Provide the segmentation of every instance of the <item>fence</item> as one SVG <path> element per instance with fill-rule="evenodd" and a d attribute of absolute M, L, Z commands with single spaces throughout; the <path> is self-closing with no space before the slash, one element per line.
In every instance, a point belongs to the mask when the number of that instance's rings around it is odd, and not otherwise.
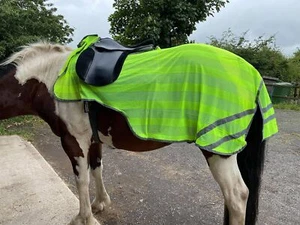
<path fill-rule="evenodd" d="M 281 82 L 277 83 L 266 83 L 267 88 L 273 103 L 275 104 L 284 102 L 289 103 L 296 104 L 300 104 L 300 84 L 293 84 L 284 82 Z"/>

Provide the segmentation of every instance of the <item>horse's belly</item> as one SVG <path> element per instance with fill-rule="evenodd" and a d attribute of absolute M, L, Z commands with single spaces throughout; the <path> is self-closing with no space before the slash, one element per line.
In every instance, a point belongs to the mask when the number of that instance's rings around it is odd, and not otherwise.
<path fill-rule="evenodd" d="M 99 121 L 100 121 L 98 125 L 100 129 L 99 136 L 101 142 L 111 147 L 130 151 L 134 151 L 138 152 L 155 150 L 156 149 L 169 145 L 170 143 L 154 141 L 150 140 L 144 140 L 137 137 L 131 130 L 125 118 L 121 114 L 111 110 L 103 107 L 103 108 Z M 106 122 L 110 120 L 112 122 Z"/>

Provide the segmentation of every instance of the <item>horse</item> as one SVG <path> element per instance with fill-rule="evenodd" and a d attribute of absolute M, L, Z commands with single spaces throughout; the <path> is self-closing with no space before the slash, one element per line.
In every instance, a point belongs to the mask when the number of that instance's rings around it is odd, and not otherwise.
<path fill-rule="evenodd" d="M 97 222 L 92 214 L 104 210 L 111 202 L 110 198 L 103 183 L 102 175 L 103 167 L 101 150 L 103 144 L 130 151 L 137 152 L 149 151 L 159 149 L 173 142 L 139 138 L 134 134 L 123 114 L 104 105 L 99 105 L 100 110 L 97 118 L 100 143 L 93 141 L 93 135 L 88 116 L 84 111 L 84 101 L 60 101 L 53 96 L 53 87 L 65 62 L 72 51 L 71 48 L 63 45 L 44 42 L 39 42 L 25 46 L 1 64 L 0 77 L 0 120 L 22 115 L 35 115 L 43 119 L 50 127 L 54 134 L 60 138 L 62 147 L 69 158 L 71 162 L 76 181 L 80 203 L 79 212 L 71 221 L 70 225 L 93 225 Z M 263 168 L 266 142 L 263 138 L 263 122 L 262 110 L 256 110 L 245 139 L 247 144 L 243 150 L 231 155 L 223 155 L 200 148 L 215 180 L 220 186 L 224 199 L 224 224 L 237 225 L 248 224 L 255 224 L 257 219 L 260 187 Z M 90 202 L 89 190 L 90 172 L 95 180 L 96 194 L 94 201 Z"/>

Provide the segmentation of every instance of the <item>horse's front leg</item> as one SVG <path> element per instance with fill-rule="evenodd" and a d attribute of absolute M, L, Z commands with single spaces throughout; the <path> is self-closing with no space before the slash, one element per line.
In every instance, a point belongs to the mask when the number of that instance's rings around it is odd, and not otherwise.
<path fill-rule="evenodd" d="M 80 138 L 76 139 L 71 135 L 68 134 L 61 138 L 62 145 L 65 151 L 70 159 L 72 164 L 79 196 L 79 200 L 80 206 L 79 213 L 70 223 L 70 225 L 94 225 L 98 224 L 93 216 L 91 209 L 91 206 L 89 194 L 89 173 L 88 154 L 88 150 L 90 145 L 90 141 L 82 139 L 82 141 Z"/>
<path fill-rule="evenodd" d="M 91 172 L 95 180 L 96 188 L 96 196 L 92 204 L 92 209 L 94 213 L 96 213 L 100 211 L 103 211 L 106 206 L 110 205 L 111 201 L 109 195 L 108 195 L 103 182 L 102 171 L 103 171 L 102 154 L 102 144 L 94 143 L 90 146 L 89 152 L 89 156 L 91 169 Z"/>
<path fill-rule="evenodd" d="M 243 180 L 237 163 L 237 156 L 233 155 L 229 157 L 225 157 L 214 155 L 207 159 L 210 169 L 215 179 L 219 185 L 221 189 L 224 196 L 225 202 L 225 213 L 228 209 L 229 216 L 229 221 L 227 221 L 228 218 L 225 217 L 224 224 L 235 225 L 245 225 L 247 201 L 249 193 L 248 189 Z"/>

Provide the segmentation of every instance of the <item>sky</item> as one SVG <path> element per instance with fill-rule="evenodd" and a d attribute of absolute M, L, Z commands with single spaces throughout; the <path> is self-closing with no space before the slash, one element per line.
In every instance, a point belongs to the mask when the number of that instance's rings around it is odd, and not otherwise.
<path fill-rule="evenodd" d="M 272 35 L 276 35 L 276 43 L 285 55 L 290 56 L 300 47 L 300 0 L 230 0 L 219 13 L 215 13 L 213 17 L 208 17 L 206 21 L 197 24 L 197 29 L 190 37 L 191 40 L 203 43 L 209 42 L 209 37 L 213 36 L 217 38 L 221 37 L 223 32 L 230 28 L 234 34 L 238 36 L 248 30 L 247 37 L 250 40 L 254 40 L 260 36 L 269 37 Z M 97 34 L 101 37 L 110 37 L 109 31 L 110 25 L 108 21 L 108 16 L 114 12 L 112 5 L 114 1 L 110 0 L 48 0 L 58 9 L 58 13 L 64 16 L 70 26 L 75 29 L 74 33 L 73 42 L 70 44 L 73 48 L 86 34 Z"/>

